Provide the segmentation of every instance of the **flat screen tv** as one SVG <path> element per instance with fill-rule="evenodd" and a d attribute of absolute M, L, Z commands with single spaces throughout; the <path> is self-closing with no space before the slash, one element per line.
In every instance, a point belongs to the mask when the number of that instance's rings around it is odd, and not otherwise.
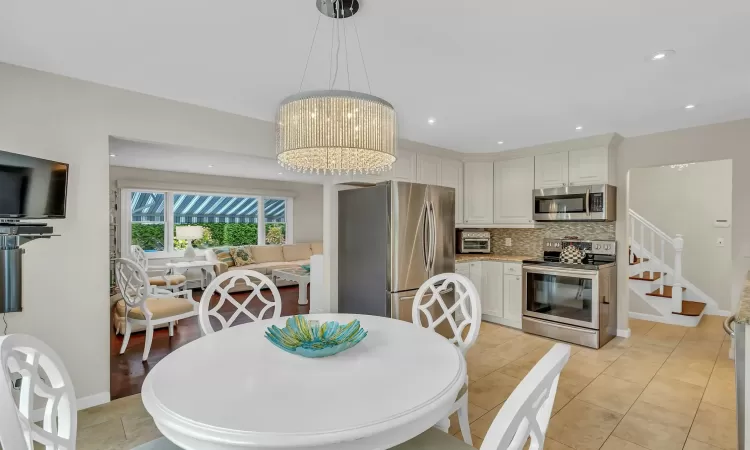
<path fill-rule="evenodd" d="M 31 219 L 64 218 L 66 214 L 66 201 L 68 170 L 68 164 L 22 155 L 8 152 L 0 151 L 0 222 L 4 219 Z"/>

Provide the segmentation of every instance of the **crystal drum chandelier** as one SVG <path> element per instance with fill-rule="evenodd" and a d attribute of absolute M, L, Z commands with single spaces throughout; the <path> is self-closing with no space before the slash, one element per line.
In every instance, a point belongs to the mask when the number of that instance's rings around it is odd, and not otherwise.
<path fill-rule="evenodd" d="M 378 173 L 389 170 L 396 158 L 395 153 L 397 134 L 396 114 L 392 105 L 386 101 L 370 94 L 334 89 L 338 72 L 338 52 L 343 34 L 343 44 L 346 52 L 346 24 L 340 25 L 345 18 L 352 17 L 358 44 L 359 36 L 353 16 L 359 9 L 358 0 L 317 0 L 317 6 L 323 15 L 333 18 L 332 37 L 338 36 L 336 51 L 331 52 L 331 73 L 328 90 L 300 92 L 283 100 L 278 110 L 276 119 L 277 141 L 277 160 L 282 167 L 296 171 L 314 173 Z M 308 65 L 322 16 L 320 16 L 308 57 Z M 363 55 L 362 60 L 369 90 L 369 81 Z M 349 58 L 346 53 L 347 74 Z M 351 85 L 347 75 L 347 86 Z M 337 56 L 333 62 L 333 53 Z M 306 65 L 303 81 L 307 70 Z"/>

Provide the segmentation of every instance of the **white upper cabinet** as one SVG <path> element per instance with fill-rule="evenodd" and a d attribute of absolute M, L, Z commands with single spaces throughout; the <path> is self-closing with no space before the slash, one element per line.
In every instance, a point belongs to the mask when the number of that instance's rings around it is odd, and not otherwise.
<path fill-rule="evenodd" d="M 419 183 L 431 185 L 440 185 L 440 170 L 441 162 L 440 158 L 434 156 L 419 154 L 417 157 L 417 182 Z"/>
<path fill-rule="evenodd" d="M 447 187 L 455 188 L 455 205 L 456 211 L 455 216 L 455 220 L 457 224 L 463 223 L 463 163 L 460 161 L 444 159 L 441 161 L 440 172 L 440 185 Z"/>
<path fill-rule="evenodd" d="M 488 162 L 466 162 L 464 165 L 464 223 L 469 224 L 493 224 L 493 185 L 494 181 L 493 176 L 493 164 Z"/>
<path fill-rule="evenodd" d="M 389 178 L 395 180 L 413 182 L 417 180 L 417 155 L 415 152 L 406 150 L 398 150 L 397 154 L 397 158 L 393 165 L 390 176 Z"/>
<path fill-rule="evenodd" d="M 609 175 L 609 152 L 607 148 L 594 148 L 592 149 L 569 151 L 569 184 L 574 185 L 610 184 Z"/>
<path fill-rule="evenodd" d="M 532 193 L 534 186 L 534 170 L 535 164 L 534 157 L 523 158 L 494 162 L 494 224 L 529 224 L 533 222 Z"/>
<path fill-rule="evenodd" d="M 535 183 L 534 185 L 536 189 L 557 187 L 562 187 L 568 185 L 569 175 L 569 169 L 568 152 L 550 154 L 537 156 L 535 158 Z"/>

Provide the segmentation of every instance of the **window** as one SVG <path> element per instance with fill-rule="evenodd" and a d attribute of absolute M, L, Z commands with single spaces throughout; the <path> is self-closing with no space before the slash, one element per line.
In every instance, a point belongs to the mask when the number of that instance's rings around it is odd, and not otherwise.
<path fill-rule="evenodd" d="M 131 204 L 130 227 L 132 245 L 138 245 L 147 252 L 164 251 L 167 240 L 165 224 L 165 193 L 145 192 L 132 192 L 130 198 Z"/>
<path fill-rule="evenodd" d="M 287 242 L 286 235 L 286 199 L 264 198 L 264 211 L 265 233 L 265 243 L 268 245 L 279 245 Z"/>
<path fill-rule="evenodd" d="M 204 233 L 202 239 L 193 241 L 193 246 L 197 248 L 243 245 L 258 245 L 258 211 L 259 199 L 255 197 L 189 194 L 174 194 L 173 211 L 173 222 L 175 226 L 184 225 L 195 225 L 204 227 Z M 188 242 L 174 239 L 174 248 L 178 250 L 185 249 Z"/>
<path fill-rule="evenodd" d="M 178 256 L 187 246 L 187 241 L 176 239 L 176 228 L 182 225 L 202 226 L 204 230 L 202 237 L 191 242 L 195 249 L 243 245 L 276 245 L 291 243 L 291 233 L 287 218 L 291 212 L 292 198 L 267 197 L 181 192 L 161 192 L 125 189 L 121 198 L 129 200 L 129 205 L 123 205 L 123 230 L 129 232 L 129 236 L 122 236 L 123 254 L 129 254 L 129 245 L 138 245 L 151 255 L 157 257 Z"/>

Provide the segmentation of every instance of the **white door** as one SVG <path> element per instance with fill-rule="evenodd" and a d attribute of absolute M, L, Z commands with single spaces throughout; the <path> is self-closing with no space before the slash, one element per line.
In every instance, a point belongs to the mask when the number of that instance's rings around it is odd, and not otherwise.
<path fill-rule="evenodd" d="M 482 289 L 483 285 L 482 281 L 483 275 L 482 262 L 477 261 L 469 263 L 469 273 L 468 277 L 472 282 L 475 286 L 479 293 L 481 298 L 483 295 Z"/>
<path fill-rule="evenodd" d="M 552 154 L 535 156 L 535 188 L 539 189 L 543 188 L 558 187 L 562 187 L 568 185 L 568 152 L 561 152 Z"/>
<path fill-rule="evenodd" d="M 393 165 L 392 170 L 390 175 L 390 179 L 400 181 L 415 182 L 417 178 L 417 174 L 416 170 L 417 164 L 417 156 L 415 152 L 404 150 L 398 150 L 397 154 L 397 158 Z"/>
<path fill-rule="evenodd" d="M 503 301 L 503 262 L 483 261 L 482 266 L 483 277 L 482 278 L 483 283 L 481 299 L 482 301 L 482 314 L 502 318 L 504 314 Z"/>
<path fill-rule="evenodd" d="M 532 194 L 534 187 L 534 157 L 521 158 L 494 162 L 494 224 L 529 224 L 533 222 L 533 203 Z"/>
<path fill-rule="evenodd" d="M 425 155 L 419 154 L 417 157 L 417 182 L 419 183 L 431 185 L 440 185 L 440 158 L 429 155 Z"/>
<path fill-rule="evenodd" d="M 504 318 L 520 327 L 522 319 L 522 275 L 516 275 L 505 273 L 503 284 Z"/>
<path fill-rule="evenodd" d="M 440 166 L 440 184 L 443 186 L 450 187 L 455 189 L 456 223 L 459 224 L 463 223 L 463 162 L 454 160 L 442 159 Z"/>
<path fill-rule="evenodd" d="M 466 162 L 464 165 L 464 223 L 469 224 L 491 224 L 493 220 L 493 165 L 488 162 Z"/>
<path fill-rule="evenodd" d="M 608 184 L 608 148 L 595 148 L 584 150 L 569 151 L 569 181 L 571 185 Z"/>

